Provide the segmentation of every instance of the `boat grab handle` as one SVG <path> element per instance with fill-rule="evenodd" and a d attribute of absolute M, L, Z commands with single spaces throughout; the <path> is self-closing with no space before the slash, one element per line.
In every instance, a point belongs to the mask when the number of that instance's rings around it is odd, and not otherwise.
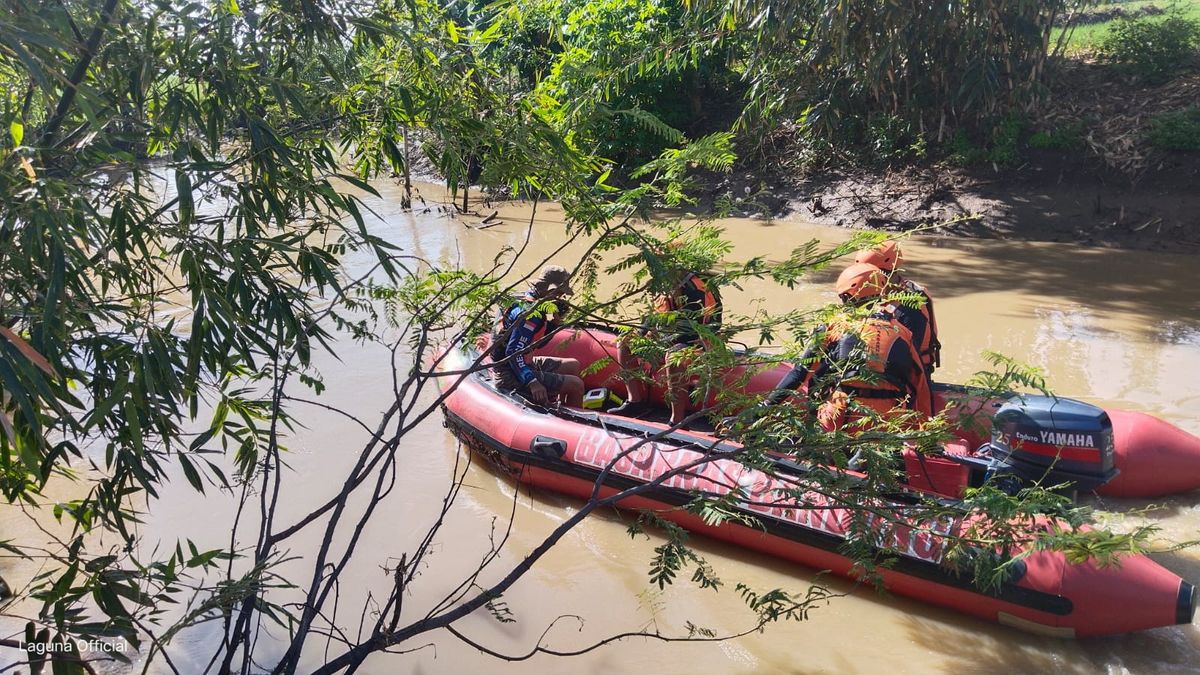
<path fill-rule="evenodd" d="M 564 440 L 542 435 L 537 435 L 532 440 L 530 446 L 530 450 L 532 454 L 544 457 L 557 459 L 562 458 L 566 451 L 567 445 Z"/>

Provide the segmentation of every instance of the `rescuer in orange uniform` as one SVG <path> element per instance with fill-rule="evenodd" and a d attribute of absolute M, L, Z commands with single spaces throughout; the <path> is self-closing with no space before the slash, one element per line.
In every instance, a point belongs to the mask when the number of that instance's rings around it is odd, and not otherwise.
<path fill-rule="evenodd" d="M 830 389 L 819 412 L 820 424 L 831 430 L 841 425 L 851 399 L 884 415 L 902 408 L 914 410 L 925 416 L 932 415 L 929 381 L 912 341 L 912 333 L 889 311 L 882 308 L 862 319 L 847 316 L 837 319 L 821 329 L 820 343 L 806 352 L 799 363 L 782 379 L 768 399 L 769 403 L 777 403 L 799 387 Z M 888 282 L 887 274 L 871 264 L 855 263 L 844 270 L 837 280 L 837 292 L 844 305 L 858 306 L 880 301 Z"/>
<path fill-rule="evenodd" d="M 720 327 L 722 316 L 722 303 L 716 290 L 704 276 L 694 271 L 675 270 L 676 282 L 672 290 L 654 298 L 655 314 L 643 323 L 642 332 L 648 334 L 657 333 L 655 326 L 666 321 L 668 352 L 675 352 L 687 349 L 702 349 L 706 346 L 697 325 L 714 331 Z M 671 411 L 670 421 L 673 425 L 682 423 L 687 416 L 688 398 L 687 387 L 681 375 L 668 362 L 664 367 Z M 625 404 L 610 411 L 615 414 L 636 417 L 650 411 L 648 386 L 645 382 L 634 377 L 624 378 L 629 394 Z M 618 344 L 618 365 L 626 372 L 641 367 L 641 361 L 630 349 L 626 341 L 621 339 Z"/>
<path fill-rule="evenodd" d="M 887 307 L 912 334 L 912 340 L 927 374 L 931 375 L 940 364 L 940 348 L 933 302 L 925 287 L 900 274 L 903 258 L 901 250 L 895 241 L 889 240 L 875 247 L 859 251 L 854 262 L 874 265 L 884 271 L 888 276 L 889 283 L 886 292 L 893 293 L 916 293 L 923 299 L 918 308 L 892 301 Z"/>

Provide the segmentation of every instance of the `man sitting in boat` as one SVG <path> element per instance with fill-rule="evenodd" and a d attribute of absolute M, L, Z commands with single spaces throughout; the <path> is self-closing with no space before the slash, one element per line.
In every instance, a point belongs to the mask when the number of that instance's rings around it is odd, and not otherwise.
<path fill-rule="evenodd" d="M 931 375 L 940 364 L 940 345 L 932 300 L 925 287 L 912 281 L 899 272 L 904 259 L 898 243 L 889 240 L 873 248 L 860 250 L 854 262 L 874 265 L 884 271 L 889 277 L 887 292 L 918 294 L 921 298 L 921 303 L 917 308 L 898 302 L 891 302 L 886 307 L 912 333 L 913 341 L 927 374 Z"/>
<path fill-rule="evenodd" d="M 642 335 L 658 335 L 670 331 L 664 338 L 669 353 L 703 349 L 707 346 L 696 326 L 703 326 L 710 330 L 718 330 L 721 324 L 723 308 L 719 295 L 706 276 L 696 271 L 673 270 L 672 289 L 654 298 L 655 313 L 643 322 Z M 667 385 L 667 399 L 670 403 L 670 424 L 675 425 L 681 424 L 687 416 L 688 397 L 686 384 L 677 366 L 673 367 L 669 359 L 664 368 Z M 645 381 L 633 376 L 623 378 L 628 390 L 628 399 L 623 405 L 610 411 L 614 414 L 636 417 L 650 411 L 649 389 Z M 642 367 L 642 362 L 631 350 L 626 340 L 619 340 L 617 362 L 623 372 L 628 373 Z"/>
<path fill-rule="evenodd" d="M 537 346 L 548 333 L 558 328 L 558 319 L 563 307 L 559 300 L 572 292 L 569 271 L 559 266 L 545 267 L 520 302 L 515 303 L 500 313 L 492 338 L 490 355 L 495 364 L 495 381 L 498 388 L 505 391 L 516 391 L 543 405 L 548 404 L 551 397 L 558 397 L 566 406 L 581 407 L 584 391 L 584 383 L 580 376 L 581 365 L 577 359 L 545 356 L 527 357 L 527 353 Z"/>
<path fill-rule="evenodd" d="M 882 308 L 862 319 L 845 315 L 820 328 L 819 344 L 809 349 L 779 383 L 767 400 L 777 404 L 798 388 L 828 388 L 829 392 L 818 414 L 821 425 L 829 431 L 842 426 L 851 399 L 886 416 L 904 407 L 927 416 L 932 415 L 932 402 L 928 377 L 921 365 L 920 357 L 913 345 L 911 332 L 888 310 Z M 871 264 L 855 263 L 844 270 L 837 280 L 837 291 L 842 303 L 848 306 L 860 306 L 881 302 L 888 280 L 885 272 Z"/>

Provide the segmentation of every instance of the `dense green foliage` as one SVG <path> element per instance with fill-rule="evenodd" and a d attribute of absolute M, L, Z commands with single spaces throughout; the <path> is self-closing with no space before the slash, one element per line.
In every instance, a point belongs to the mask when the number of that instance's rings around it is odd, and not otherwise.
<path fill-rule="evenodd" d="M 1155 146 L 1163 149 L 1196 151 L 1200 150 L 1200 106 L 1161 114 L 1152 118 L 1149 134 L 1149 141 Z"/>
<path fill-rule="evenodd" d="M 138 644 L 131 611 L 143 611 L 188 568 L 211 566 L 222 552 L 179 554 L 153 565 L 89 550 L 86 543 L 97 529 L 115 533 L 129 552 L 137 540 L 133 499 L 157 496 L 171 466 L 178 465 L 195 489 L 250 479 L 277 445 L 274 429 L 290 421 L 275 401 L 246 386 L 307 368 L 311 353 L 331 337 L 313 302 L 323 294 L 337 299 L 345 288 L 337 270 L 339 253 L 361 248 L 394 272 L 387 244 L 365 234 L 356 199 L 335 187 L 344 171 L 324 132 L 338 111 L 300 76 L 298 57 L 347 28 L 345 17 L 313 17 L 280 3 L 249 5 L 245 14 L 231 1 L 205 6 L 124 2 L 41 3 L 31 0 L 12 3 L 0 28 L 0 74 L 9 93 L 3 115 L 0 226 L 0 319 L 53 367 L 39 369 L 3 345 L 4 432 L 0 437 L 5 497 L 37 502 L 39 490 L 52 475 L 85 471 L 90 483 L 82 499 L 55 507 L 76 529 L 57 556 L 62 566 L 35 591 L 57 632 L 78 636 L 119 635 Z M 101 623 L 72 608 L 91 595 L 109 618 Z M 252 36 L 253 48 L 238 45 L 237 35 Z M 226 451 L 233 462 L 209 460 Z"/>
<path fill-rule="evenodd" d="M 1123 67 L 1128 72 L 1152 84 L 1160 84 L 1168 81 L 1190 61 L 1200 43 L 1200 20 L 1187 18 L 1176 9 L 1165 18 L 1147 17 L 1119 20 L 1113 27 L 1100 45 L 1100 58 Z"/>
<path fill-rule="evenodd" d="M 502 17 L 501 30 L 511 29 L 516 39 L 497 46 L 489 57 L 516 63 L 523 85 L 536 91 L 545 106 L 544 113 L 568 138 L 625 168 L 632 168 L 687 138 L 723 130 L 740 108 L 739 80 L 730 68 L 730 49 L 702 41 L 680 46 L 679 54 L 662 54 L 662 46 L 683 42 L 697 25 L 679 0 L 615 0 L 584 2 L 545 0 L 521 5 Z"/>

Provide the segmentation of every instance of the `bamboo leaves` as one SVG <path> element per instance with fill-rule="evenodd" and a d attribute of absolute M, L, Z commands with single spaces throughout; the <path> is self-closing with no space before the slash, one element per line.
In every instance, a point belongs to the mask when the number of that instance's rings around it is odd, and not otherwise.
<path fill-rule="evenodd" d="M 19 10 L 0 21 L 0 78 L 9 94 L 0 104 L 6 146 L 20 149 L 0 163 L 0 379 L 0 487 L 8 500 L 31 500 L 52 473 L 68 471 L 67 457 L 84 457 L 97 471 L 85 498 L 56 511 L 84 531 L 103 525 L 132 547 L 138 518 L 129 505 L 140 494 L 154 496 L 175 465 L 192 488 L 203 491 L 207 480 L 228 484 L 221 467 L 202 456 L 220 441 L 245 479 L 254 476 L 265 448 L 278 448 L 268 416 L 286 428 L 289 419 L 233 380 L 255 381 L 310 362 L 313 350 L 331 343 L 315 316 L 326 301 L 345 292 L 334 249 L 309 243 L 326 238 L 379 257 L 383 276 L 393 272 L 390 247 L 367 233 L 363 216 L 342 185 L 370 186 L 341 174 L 330 131 L 340 112 L 326 89 L 295 75 L 306 67 L 340 73 L 336 48 L 314 54 L 348 17 L 316 10 L 303 17 L 258 2 L 253 18 L 234 0 L 205 4 L 66 1 L 55 11 L 39 12 L 37 3 L 16 0 Z M 96 589 L 97 607 L 118 625 L 139 610 L 128 602 L 104 563 L 91 570 L 71 566 Z M 76 607 L 78 579 L 48 590 L 44 620 L 56 623 L 59 632 L 86 631 L 90 620 Z M 205 412 L 205 402 L 221 401 L 225 411 L 196 439 L 184 433 Z M 82 542 L 62 554 L 75 562 L 88 554 Z"/>
<path fill-rule="evenodd" d="M 805 132 L 816 139 L 844 146 L 860 143 L 865 131 L 881 116 L 901 117 L 914 128 L 935 129 L 946 119 L 967 130 L 985 127 L 1036 95 L 1036 80 L 1044 75 L 1053 18 L 1075 0 L 1036 3 L 1017 0 L 993 0 L 975 3 L 897 3 L 884 0 L 756 2 L 700 2 L 694 3 L 698 11 L 715 11 L 724 15 L 727 28 L 744 25 L 754 31 L 746 77 L 753 85 L 742 125 L 768 129 L 784 115 L 800 113 Z"/>
<path fill-rule="evenodd" d="M 48 361 L 22 338 L 5 326 L 0 325 L 0 337 L 8 341 L 19 353 L 49 376 L 54 377 L 55 371 Z"/>

